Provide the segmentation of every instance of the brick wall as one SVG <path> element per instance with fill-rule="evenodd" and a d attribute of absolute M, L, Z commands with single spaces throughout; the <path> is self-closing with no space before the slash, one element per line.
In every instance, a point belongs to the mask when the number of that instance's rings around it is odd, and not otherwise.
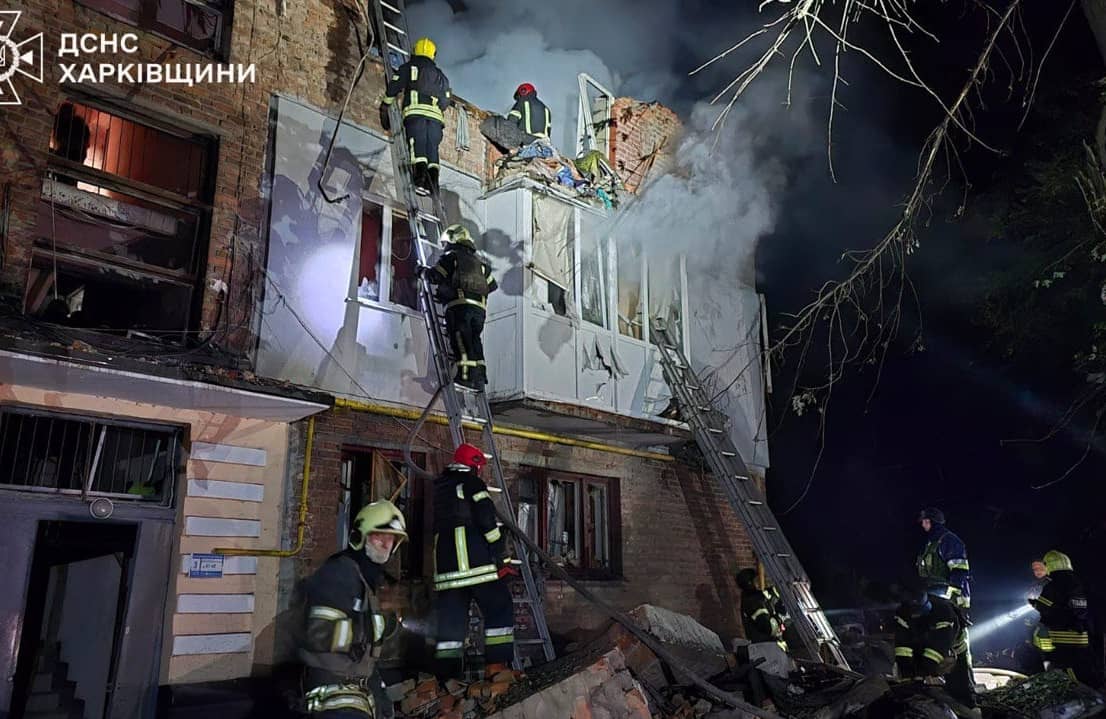
<path fill-rule="evenodd" d="M 678 117 L 673 111 L 658 103 L 645 103 L 629 98 L 617 98 L 613 106 L 611 133 L 611 165 L 619 174 L 625 186 L 631 191 L 637 191 L 647 178 L 655 177 L 668 171 L 674 166 L 674 155 L 682 126 Z"/>
<path fill-rule="evenodd" d="M 503 436 L 496 441 L 510 482 L 523 464 L 620 480 L 623 577 L 616 580 L 586 582 L 598 595 L 626 610 L 646 601 L 691 615 L 716 630 L 732 635 L 738 633 L 737 590 L 732 578 L 737 568 L 753 562 L 753 553 L 746 534 L 714 482 L 677 464 Z M 316 417 L 308 523 L 304 549 L 296 567 L 300 577 L 310 572 L 334 551 L 338 513 L 341 453 L 343 447 L 399 447 L 406 439 L 409 423 L 354 410 L 338 408 Z M 547 613 L 553 630 L 564 633 L 575 628 L 595 628 L 605 623 L 600 614 L 564 583 L 552 580 L 547 586 Z M 437 471 L 449 460 L 442 448 L 451 447 L 446 427 L 426 424 L 414 449 L 428 452 L 430 468 Z M 296 505 L 290 501 L 285 513 L 289 522 L 295 522 Z"/>
<path fill-rule="evenodd" d="M 271 94 L 286 93 L 337 116 L 360 55 L 356 32 L 364 23 L 358 5 L 337 0 L 307 0 L 293 4 L 236 0 L 228 62 L 256 66 L 256 83 L 187 85 L 82 84 L 80 88 L 88 93 L 122 98 L 125 103 L 218 139 L 218 152 L 212 228 L 207 253 L 201 330 L 208 330 L 216 320 L 218 300 L 210 285 L 219 279 L 231 286 L 223 320 L 228 332 L 218 343 L 245 353 L 254 348 L 254 311 L 262 293 L 267 213 L 263 192 Z M 23 35 L 44 32 L 46 75 L 43 85 L 16 77 L 23 108 L 5 108 L 0 117 L 0 175 L 11 184 L 9 231 L 4 240 L 0 293 L 21 297 L 27 280 L 35 231 L 37 204 L 55 111 L 63 99 L 57 55 L 62 33 L 138 34 L 140 51 L 137 55 L 81 56 L 79 62 L 210 64 L 204 56 L 68 0 L 24 0 L 17 33 Z M 347 120 L 379 130 L 377 108 L 384 91 L 383 66 L 369 59 L 346 113 Z M 462 153 L 455 150 L 455 124 L 451 114 L 442 146 L 443 160 L 475 175 L 485 176 L 489 155 L 475 116 L 470 121 L 471 150 Z M 279 17 L 276 9 L 283 4 L 287 13 Z"/>

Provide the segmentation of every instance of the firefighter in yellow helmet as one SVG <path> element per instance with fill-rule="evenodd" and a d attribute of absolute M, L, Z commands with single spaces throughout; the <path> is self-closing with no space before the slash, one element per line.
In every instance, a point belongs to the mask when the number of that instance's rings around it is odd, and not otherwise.
<path fill-rule="evenodd" d="M 424 37 L 415 42 L 413 56 L 389 76 L 381 109 L 381 120 L 386 130 L 390 130 L 386 106 L 391 105 L 399 95 L 403 94 L 402 110 L 403 122 L 416 190 L 420 194 L 428 195 L 437 191 L 439 170 L 439 145 L 442 139 L 444 124 L 444 113 L 451 104 L 451 91 L 448 79 L 435 63 L 436 47 L 431 39 Z"/>
<path fill-rule="evenodd" d="M 375 596 L 383 575 L 383 567 L 407 538 L 404 516 L 390 501 L 382 500 L 366 505 L 354 518 L 347 549 L 328 558 L 304 584 L 305 608 L 305 627 L 298 654 L 305 667 L 304 687 L 307 712 L 331 719 L 390 719 L 394 714 L 376 666 L 383 640 L 397 629 L 396 617 L 381 613 Z"/>
<path fill-rule="evenodd" d="M 1049 580 L 1042 588 L 1039 597 L 1028 599 L 1029 604 L 1040 613 L 1040 623 L 1034 634 L 1033 642 L 1040 652 L 1046 669 L 1062 669 L 1081 681 L 1093 685 L 1096 673 L 1090 645 L 1088 599 L 1080 580 L 1075 574 L 1071 560 L 1066 554 L 1053 550 L 1046 553 L 1043 559 L 1048 572 Z"/>
<path fill-rule="evenodd" d="M 487 296 L 498 288 L 488 263 L 482 259 L 467 228 L 460 224 L 454 224 L 447 228 L 446 235 L 450 245 L 426 277 L 432 283 L 438 285 L 437 298 L 445 307 L 446 328 L 457 368 L 455 382 L 471 389 L 482 390 L 487 379 L 482 336 L 486 316 Z"/>

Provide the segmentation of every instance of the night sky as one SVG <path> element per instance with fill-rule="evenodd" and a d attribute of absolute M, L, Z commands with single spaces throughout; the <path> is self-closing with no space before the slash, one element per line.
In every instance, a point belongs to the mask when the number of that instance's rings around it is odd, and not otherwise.
<path fill-rule="evenodd" d="M 1061 363 L 1027 368 L 997 357 L 971 319 L 977 297 L 973 280 L 998 260 L 991 253 L 1010 249 L 983 243 L 985 218 L 974 212 L 970 193 L 967 213 L 959 222 L 951 216 L 964 182 L 957 176 L 908 265 L 921 299 L 926 351 L 912 355 L 906 346 L 919 319 L 909 321 L 900 344 L 892 347 L 877 386 L 873 371 L 854 370 L 836 390 L 830 408 L 825 451 L 807 498 L 781 520 L 826 606 L 855 606 L 858 577 L 889 583 L 909 575 L 924 536 L 913 520 L 922 506 L 940 506 L 969 549 L 977 620 L 1019 602 L 1032 579 L 1028 563 L 1053 547 L 1071 554 L 1080 573 L 1100 597 L 1106 587 L 1106 514 L 1103 510 L 1104 453 L 1096 448 L 1066 481 L 1039 492 L 1029 487 L 1058 478 L 1085 452 L 1091 424 L 1084 415 L 1050 442 L 1000 446 L 1001 440 L 1038 437 L 1055 425 L 1080 388 L 1082 380 Z M 916 91 L 870 72 L 854 75 L 847 119 L 838 118 L 837 150 L 838 184 L 829 182 L 824 172 L 802 175 L 792 185 L 777 233 L 761 242 L 758 258 L 759 281 L 776 324 L 810 300 L 821 282 L 844 274 L 838 258 L 843 249 L 870 247 L 897 219 L 896 203 L 910 190 L 918 149 L 926 134 L 940 121 L 939 111 Z M 819 444 L 814 417 L 783 417 L 793 365 L 775 373 L 770 500 L 778 512 L 791 505 L 808 483 Z M 921 71 L 947 99 L 959 89 L 985 29 L 935 10 L 927 26 L 946 39 L 940 50 L 920 48 L 916 58 Z M 1013 132 L 1021 114 L 1020 97 L 1008 105 L 998 101 L 976 115 L 978 132 L 1010 152 L 1004 159 L 973 149 L 965 157 L 973 194 L 1019 166 L 1026 139 Z M 1082 13 L 1076 8 L 1042 75 L 1041 85 L 1071 83 L 1080 72 L 1106 74 Z M 1051 38 L 1068 3 L 1035 3 L 1027 21 L 1038 58 Z M 1032 116 L 1023 133 L 1035 132 Z M 990 86 L 984 97 L 1002 94 Z"/>

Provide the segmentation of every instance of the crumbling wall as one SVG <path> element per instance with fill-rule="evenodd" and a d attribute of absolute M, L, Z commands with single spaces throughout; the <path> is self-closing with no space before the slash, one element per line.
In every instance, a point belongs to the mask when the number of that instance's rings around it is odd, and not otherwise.
<path fill-rule="evenodd" d="M 611 147 L 610 154 L 612 167 L 619 175 L 627 189 L 635 193 L 647 179 L 669 172 L 674 166 L 673 155 L 678 145 L 679 135 L 682 126 L 678 117 L 672 110 L 658 103 L 647 103 L 629 98 L 617 98 L 612 107 Z"/>
<path fill-rule="evenodd" d="M 11 184 L 8 230 L 3 239 L 0 293 L 20 298 L 28 281 L 32 245 L 39 237 L 35 229 L 42 178 L 46 168 L 54 112 L 65 97 L 57 62 L 62 32 L 111 37 L 133 32 L 139 37 L 137 54 L 95 53 L 63 61 L 96 64 L 219 65 L 223 62 L 257 66 L 255 83 L 137 84 L 115 81 L 101 84 L 81 83 L 77 89 L 215 139 L 218 145 L 210 239 L 206 251 L 199 330 L 210 330 L 218 322 L 222 329 L 216 343 L 237 352 L 251 352 L 257 340 L 258 308 L 264 289 L 269 191 L 266 172 L 270 134 L 270 103 L 275 93 L 286 94 L 336 117 L 361 56 L 365 34 L 364 9 L 353 3 L 312 0 L 294 3 L 239 0 L 234 3 L 228 60 L 217 61 L 74 2 L 58 0 L 26 0 L 19 4 L 21 15 L 16 35 L 44 34 L 46 75 L 42 84 L 18 77 L 15 81 L 24 105 L 6 109 L 0 129 L 0 175 Z M 480 116 L 471 117 L 468 151 L 456 149 L 456 113 L 450 111 L 441 148 L 443 161 L 480 178 L 486 177 L 491 155 L 477 128 Z M 377 108 L 384 91 L 384 67 L 370 57 L 344 117 L 369 129 L 380 130 Z M 229 284 L 226 307 L 220 317 L 217 286 Z"/>

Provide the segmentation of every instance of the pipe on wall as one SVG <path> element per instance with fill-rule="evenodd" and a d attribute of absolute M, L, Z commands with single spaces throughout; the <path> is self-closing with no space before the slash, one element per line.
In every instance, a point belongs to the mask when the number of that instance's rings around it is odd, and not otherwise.
<path fill-rule="evenodd" d="M 589 449 L 665 462 L 673 462 L 674 458 L 670 455 L 622 447 L 614 445 L 569 437 L 532 430 L 527 430 L 493 424 L 494 434 Z M 418 420 L 421 415 L 420 411 L 341 398 L 336 398 L 334 407 L 339 407 L 410 420 Z M 441 425 L 448 425 L 448 417 L 435 413 L 429 415 L 426 421 Z M 475 422 L 463 422 L 464 429 L 482 431 L 482 426 Z"/>

